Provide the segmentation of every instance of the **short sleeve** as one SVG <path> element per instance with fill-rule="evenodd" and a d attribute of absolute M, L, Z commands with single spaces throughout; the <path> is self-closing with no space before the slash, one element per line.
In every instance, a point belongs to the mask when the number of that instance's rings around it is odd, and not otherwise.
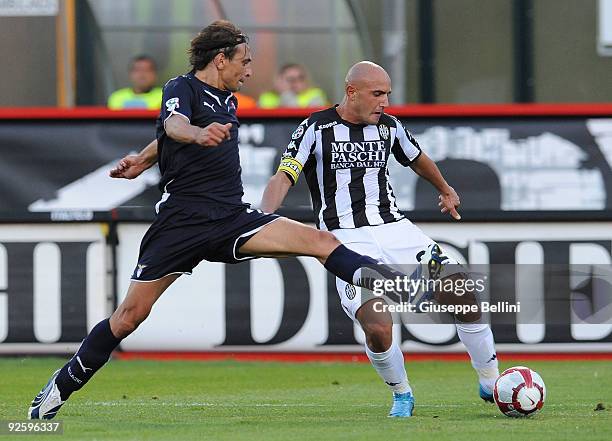
<path fill-rule="evenodd" d="M 395 139 L 392 144 L 391 151 L 399 163 L 403 166 L 407 167 L 419 157 L 421 153 L 421 149 L 417 141 L 414 137 L 403 125 L 400 121 L 393 117 L 396 126 L 395 135 Z"/>
<path fill-rule="evenodd" d="M 309 119 L 306 119 L 299 125 L 293 133 L 290 141 L 282 156 L 278 170 L 287 174 L 293 185 L 295 185 L 304 166 L 312 150 L 315 143 L 315 124 L 309 124 Z"/>
<path fill-rule="evenodd" d="M 164 87 L 163 92 L 161 114 L 161 118 L 164 124 L 171 115 L 179 115 L 190 121 L 192 114 L 192 104 L 195 100 L 194 93 L 187 81 L 182 77 L 178 77 L 170 80 Z"/>

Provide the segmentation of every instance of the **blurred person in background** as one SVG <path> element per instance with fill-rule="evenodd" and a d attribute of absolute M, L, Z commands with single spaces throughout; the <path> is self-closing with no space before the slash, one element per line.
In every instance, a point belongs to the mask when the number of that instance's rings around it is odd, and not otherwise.
<path fill-rule="evenodd" d="M 128 109 L 138 109 L 159 110 L 162 98 L 162 88 L 156 86 L 157 80 L 157 65 L 154 59 L 147 55 L 140 55 L 133 58 L 130 63 L 129 72 L 130 87 L 120 89 L 112 93 L 108 100 L 108 107 L 113 110 Z"/>
<path fill-rule="evenodd" d="M 274 90 L 268 91 L 262 94 L 259 99 L 259 106 L 263 108 L 296 107 L 301 108 L 326 106 L 328 101 L 326 96 L 322 89 L 309 85 L 308 76 L 306 69 L 302 65 L 294 63 L 283 65 L 279 71 L 275 79 Z"/>

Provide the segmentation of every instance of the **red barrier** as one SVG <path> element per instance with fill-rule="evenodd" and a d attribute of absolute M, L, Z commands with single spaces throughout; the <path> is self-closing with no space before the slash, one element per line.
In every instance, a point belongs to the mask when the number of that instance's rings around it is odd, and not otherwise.
<path fill-rule="evenodd" d="M 162 361 L 167 360 L 214 361 L 231 360 L 235 361 L 288 362 L 298 363 L 305 362 L 370 362 L 364 353 L 303 352 L 177 352 L 124 352 L 118 351 L 113 354 L 114 358 L 121 360 L 153 360 Z M 612 353 L 577 352 L 573 353 L 553 353 L 523 352 L 521 353 L 498 353 L 500 360 L 507 361 L 597 361 L 612 361 Z M 414 361 L 470 361 L 467 353 L 432 353 L 407 353 L 403 355 L 407 362 Z"/>
<path fill-rule="evenodd" d="M 576 116 L 612 117 L 612 103 L 584 103 L 574 104 L 569 103 L 565 104 L 474 104 L 461 105 L 451 104 L 395 106 L 387 109 L 388 113 L 401 117 L 419 118 L 424 117 L 488 117 L 565 116 L 569 117 Z M 104 107 L 80 107 L 74 108 L 38 107 L 27 107 L 4 108 L 0 107 L 0 120 L 67 119 L 141 119 L 156 118 L 159 112 L 144 110 L 110 110 Z M 239 110 L 238 117 L 247 118 L 304 118 L 317 109 L 251 109 Z"/>

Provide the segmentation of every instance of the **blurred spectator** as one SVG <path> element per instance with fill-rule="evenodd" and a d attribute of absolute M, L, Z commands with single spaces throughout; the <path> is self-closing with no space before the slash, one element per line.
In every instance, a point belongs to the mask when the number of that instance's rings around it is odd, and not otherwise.
<path fill-rule="evenodd" d="M 249 109 L 256 108 L 257 106 L 257 101 L 253 98 L 247 95 L 237 92 L 233 92 L 234 96 L 237 98 L 238 102 L 238 108 L 241 109 Z"/>
<path fill-rule="evenodd" d="M 157 66 L 155 61 L 152 57 L 145 55 L 140 55 L 133 58 L 130 63 L 129 74 L 129 78 L 132 86 L 127 88 L 120 89 L 112 93 L 108 100 L 108 107 L 111 109 L 142 109 L 159 110 L 162 98 L 162 88 L 155 86 L 157 82 Z"/>
<path fill-rule="evenodd" d="M 300 64 L 291 63 L 283 66 L 279 71 L 275 79 L 274 90 L 263 93 L 259 99 L 259 106 L 263 108 L 294 107 L 304 108 L 309 107 L 323 106 L 327 104 L 327 99 L 325 94 L 320 88 L 314 87 L 309 85 L 306 69 Z"/>

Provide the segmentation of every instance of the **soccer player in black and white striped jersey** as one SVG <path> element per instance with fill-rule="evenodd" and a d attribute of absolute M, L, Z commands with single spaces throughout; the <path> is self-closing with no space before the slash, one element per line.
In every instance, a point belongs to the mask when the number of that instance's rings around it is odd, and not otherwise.
<path fill-rule="evenodd" d="M 392 154 L 401 165 L 411 167 L 413 171 L 434 185 L 439 192 L 439 207 L 443 213 L 448 213 L 456 220 L 461 219 L 457 209 L 460 203 L 457 193 L 444 179 L 435 163 L 422 151 L 418 143 L 396 118 L 385 113 L 391 88 L 391 80 L 383 68 L 371 62 L 360 62 L 353 66 L 346 76 L 345 95 L 341 104 L 312 114 L 297 127 L 282 158 L 278 171 L 271 179 L 264 193 L 261 210 L 272 213 L 278 209 L 290 188 L 296 183 L 300 174 L 304 173 L 311 194 L 317 227 L 331 232 L 346 246 L 356 252 L 366 254 L 388 264 L 410 264 L 419 262 L 418 254 L 435 243 L 399 212 L 389 181 L 387 162 Z M 350 317 L 361 325 L 366 337 L 366 352 L 374 367 L 393 392 L 394 402 L 389 416 L 411 417 L 413 404 L 412 390 L 409 384 L 400 347 L 393 339 L 393 324 L 389 313 L 376 313 L 373 305 L 381 299 L 362 302 L 360 290 L 337 278 L 337 287 L 343 308 Z M 479 378 L 479 395 L 486 401 L 493 401 L 492 394 L 494 383 L 499 374 L 493 336 L 487 324 L 458 322 L 456 331 L 467 349 Z"/>

